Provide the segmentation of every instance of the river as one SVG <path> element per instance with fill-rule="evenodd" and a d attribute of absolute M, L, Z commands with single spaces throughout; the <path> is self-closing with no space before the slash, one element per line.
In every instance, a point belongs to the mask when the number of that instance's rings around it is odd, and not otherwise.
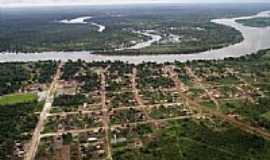
<path fill-rule="evenodd" d="M 58 23 L 71 24 L 87 24 L 89 23 L 94 26 L 98 27 L 98 31 L 97 29 L 98 32 L 103 32 L 106 28 L 106 27 L 100 24 L 94 23 L 96 22 L 91 22 L 91 23 L 86 21 L 87 19 L 91 19 L 94 17 L 90 16 L 82 16 L 84 17 L 80 17 L 68 20 L 69 19 L 65 19 L 63 20 L 57 21 Z"/>
<path fill-rule="evenodd" d="M 147 30 L 145 31 L 133 31 L 133 33 L 140 34 L 151 38 L 147 41 L 137 43 L 132 46 L 129 47 L 116 49 L 116 51 L 129 50 L 133 50 L 140 49 L 151 46 L 153 43 L 158 42 L 163 38 L 159 35 L 154 33 L 156 31 L 152 30 Z"/>
<path fill-rule="evenodd" d="M 236 22 L 237 19 L 248 19 L 258 17 L 270 17 L 270 11 L 265 11 L 252 16 L 233 18 L 215 19 L 211 21 L 218 24 L 226 25 L 234 28 L 238 30 L 243 34 L 244 40 L 240 43 L 223 48 L 219 49 L 212 50 L 204 52 L 191 54 L 175 54 L 151 55 L 129 56 L 118 56 L 98 55 L 92 54 L 88 51 L 64 52 L 54 52 L 32 53 L 28 54 L 22 53 L 4 53 L 0 54 L 0 62 L 28 61 L 51 60 L 59 60 L 66 61 L 70 59 L 73 60 L 81 59 L 89 62 L 96 61 L 108 61 L 106 60 L 114 61 L 118 60 L 136 64 L 144 62 L 155 62 L 159 63 L 179 61 L 184 62 L 190 60 L 202 60 L 219 59 L 223 59 L 227 57 L 237 57 L 257 52 L 258 50 L 270 48 L 270 27 L 260 28 L 248 27 Z"/>

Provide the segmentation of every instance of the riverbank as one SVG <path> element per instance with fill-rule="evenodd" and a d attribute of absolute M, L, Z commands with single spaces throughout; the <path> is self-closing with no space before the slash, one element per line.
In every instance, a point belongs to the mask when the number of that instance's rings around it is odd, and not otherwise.
<path fill-rule="evenodd" d="M 259 50 L 270 48 L 270 27 L 264 28 L 257 28 L 245 26 L 241 24 L 236 22 L 237 19 L 247 19 L 257 17 L 265 16 L 267 12 L 262 12 L 258 14 L 253 16 L 239 17 L 235 18 L 219 19 L 211 20 L 215 23 L 232 27 L 241 32 L 245 40 L 240 43 L 223 48 L 219 49 L 211 50 L 199 53 L 189 54 L 174 54 L 152 55 L 146 55 L 128 56 L 124 55 L 114 56 L 91 54 L 93 53 L 88 51 L 68 52 L 45 52 L 37 54 L 38 53 L 8 53 L 0 54 L 0 62 L 4 62 L 25 61 L 23 62 L 32 61 L 57 60 L 66 61 L 70 59 L 75 60 L 82 59 L 89 62 L 98 61 L 122 61 L 136 64 L 144 62 L 154 62 L 161 63 L 179 61 L 183 62 L 193 60 L 201 60 L 222 59 L 230 57 L 238 57 L 250 54 L 255 53 Z"/>

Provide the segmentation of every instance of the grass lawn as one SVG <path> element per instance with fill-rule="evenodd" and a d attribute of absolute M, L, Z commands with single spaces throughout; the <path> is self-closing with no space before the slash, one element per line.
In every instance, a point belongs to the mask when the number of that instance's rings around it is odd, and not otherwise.
<path fill-rule="evenodd" d="M 1 106 L 5 105 L 9 105 L 21 103 L 30 102 L 37 100 L 37 98 L 38 98 L 36 94 L 32 93 L 28 93 L 24 94 L 13 94 L 7 95 L 0 97 L 0 106 L 3 105 Z"/>

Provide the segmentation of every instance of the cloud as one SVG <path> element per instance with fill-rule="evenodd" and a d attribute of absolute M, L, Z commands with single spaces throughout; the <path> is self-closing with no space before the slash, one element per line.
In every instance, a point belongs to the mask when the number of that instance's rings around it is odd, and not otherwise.
<path fill-rule="evenodd" d="M 0 5 L 3 6 L 11 6 L 30 5 L 64 5 L 83 4 L 87 4 L 91 5 L 100 4 L 117 4 L 136 3 L 158 3 L 165 2 L 165 0 L 0 0 Z"/>
<path fill-rule="evenodd" d="M 90 5 L 103 4 L 120 4 L 139 3 L 186 3 L 225 3 L 223 2 L 231 3 L 235 3 L 254 2 L 269 2 L 269 0 L 0 0 L 0 6 L 19 6 L 38 5 L 63 5 L 86 4 Z"/>

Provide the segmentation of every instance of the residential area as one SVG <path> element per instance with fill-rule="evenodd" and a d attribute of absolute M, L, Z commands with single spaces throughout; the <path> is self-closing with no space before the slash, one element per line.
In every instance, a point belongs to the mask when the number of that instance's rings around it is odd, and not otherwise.
<path fill-rule="evenodd" d="M 269 77 L 270 72 L 269 61 L 269 51 L 265 51 L 258 54 L 235 59 L 228 59 L 221 61 L 203 61 L 182 63 L 178 62 L 165 64 L 145 63 L 135 65 L 122 62 L 99 62 L 89 63 L 82 61 L 54 62 L 46 62 L 55 66 L 49 69 L 50 79 L 43 81 L 39 80 L 43 71 L 33 64 L 16 64 L 24 67 L 26 76 L 13 91 L 3 91 L 0 101 L 1 110 L 8 107 L 28 106 L 28 109 L 9 121 L 22 121 L 18 124 L 22 129 L 17 131 L 18 135 L 14 135 L 14 141 L 11 145 L 10 151 L 1 150 L 16 159 L 57 160 L 82 160 L 93 159 L 97 160 L 118 159 L 135 159 L 139 157 L 153 159 L 158 156 L 180 156 L 184 159 L 189 157 L 192 152 L 195 159 L 197 150 L 207 149 L 204 154 L 214 154 L 228 159 L 245 156 L 245 151 L 235 154 L 235 148 L 244 146 L 250 150 L 249 155 L 256 157 L 260 155 L 258 159 L 263 159 L 267 154 L 260 154 L 267 152 L 270 138 L 269 113 Z M 215 139 L 207 141 L 205 135 L 216 137 L 220 134 L 224 136 L 222 146 Z M 14 103 L 9 105 L 11 96 L 16 96 Z M 169 146 L 179 148 L 181 152 L 169 148 Z M 262 147 L 260 151 L 253 151 L 257 147 Z M 10 142 L 3 140 L 1 146 Z M 244 140 L 246 144 L 239 141 L 239 137 Z M 174 140 L 181 141 L 183 146 Z M 157 152 L 163 148 L 165 152 Z M 5 110 L 10 114 L 11 110 Z M 216 150 L 215 146 L 221 148 Z M 9 99 L 7 104 L 5 99 Z"/>

